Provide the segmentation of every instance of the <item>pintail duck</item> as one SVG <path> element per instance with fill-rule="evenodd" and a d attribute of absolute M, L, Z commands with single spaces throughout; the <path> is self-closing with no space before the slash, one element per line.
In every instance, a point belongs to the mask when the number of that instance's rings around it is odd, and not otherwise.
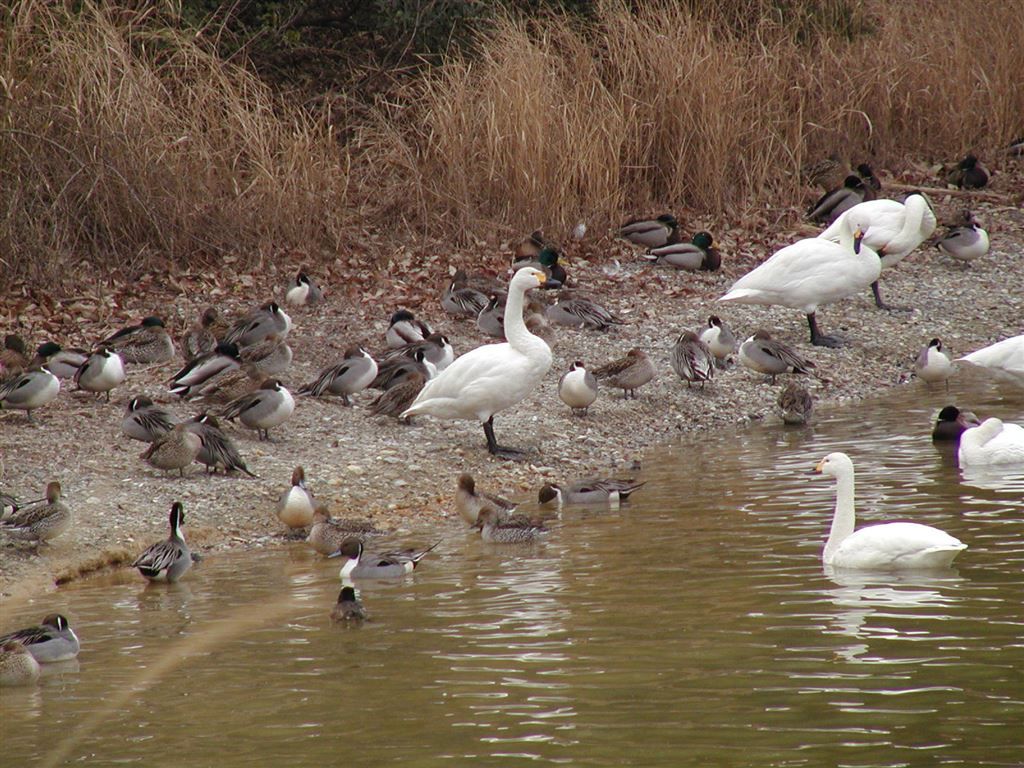
<path fill-rule="evenodd" d="M 67 349 L 62 349 L 60 345 L 54 342 L 45 342 L 37 348 L 36 355 L 30 367 L 39 367 L 44 366 L 51 372 L 60 379 L 73 379 L 78 370 L 85 362 L 88 356 L 88 352 L 79 348 Z"/>
<path fill-rule="evenodd" d="M 36 504 L 19 508 L 0 522 L 0 530 L 13 538 L 40 543 L 52 540 L 64 533 L 71 525 L 73 516 L 69 507 L 61 500 L 62 492 L 61 484 L 57 481 L 51 481 L 47 486 L 45 499 Z"/>
<path fill-rule="evenodd" d="M 468 278 L 464 270 L 456 270 L 452 281 L 442 295 L 441 302 L 442 308 L 449 314 L 474 318 L 478 316 L 480 312 L 488 303 L 488 298 L 487 294 L 468 286 L 467 282 Z"/>
<path fill-rule="evenodd" d="M 417 350 L 422 350 L 424 354 L 424 361 L 434 367 L 434 373 L 444 370 L 455 358 L 453 348 L 447 336 L 437 333 L 428 335 L 424 340 L 408 344 L 388 352 L 382 357 L 381 364 L 385 364 L 394 359 L 407 358 L 415 359 Z"/>
<path fill-rule="evenodd" d="M 507 296 L 503 293 L 492 293 L 488 298 L 486 306 L 481 309 L 477 316 L 476 323 L 479 330 L 483 333 L 494 338 L 505 339 L 504 322 L 504 316 L 507 300 Z"/>
<path fill-rule="evenodd" d="M 25 410 L 29 421 L 33 421 L 32 411 L 48 404 L 56 398 L 60 390 L 60 380 L 44 366 L 39 368 L 26 371 L 0 384 L 0 408 Z"/>
<path fill-rule="evenodd" d="M 810 419 L 813 409 L 813 397 L 806 389 L 795 382 L 791 382 L 781 391 L 777 402 L 782 420 L 786 425 L 806 425 Z"/>
<path fill-rule="evenodd" d="M 407 422 L 404 413 L 413 403 L 424 388 L 427 380 L 425 376 L 417 370 L 412 370 L 403 376 L 399 382 L 390 386 L 369 405 L 369 412 L 373 415 L 382 415 L 391 416 Z M 417 355 L 423 355 L 422 351 L 418 351 Z"/>
<path fill-rule="evenodd" d="M 40 674 L 40 668 L 39 664 L 26 647 L 16 640 L 9 640 L 0 645 L 0 687 L 9 687 L 31 685 L 38 681 Z"/>
<path fill-rule="evenodd" d="M 412 312 L 403 309 L 394 313 L 391 318 L 385 335 L 388 348 L 396 349 L 411 343 L 422 341 L 433 332 L 427 324 L 415 318 Z"/>
<path fill-rule="evenodd" d="M 637 482 L 629 477 L 625 479 L 592 479 L 577 481 L 565 487 L 553 483 L 542 486 L 538 494 L 538 500 L 541 506 L 561 508 L 565 504 L 597 505 L 606 504 L 616 507 L 622 502 L 627 501 L 630 495 L 644 485 L 646 481 Z"/>
<path fill-rule="evenodd" d="M 276 302 L 271 301 L 254 310 L 234 323 L 220 341 L 234 343 L 240 348 L 264 341 L 272 334 L 276 334 L 282 338 L 286 337 L 292 326 L 291 318 L 286 314 Z"/>
<path fill-rule="evenodd" d="M 323 297 L 322 289 L 303 271 L 299 271 L 293 283 L 287 292 L 285 297 L 286 303 L 296 306 L 313 305 L 319 303 Z"/>
<path fill-rule="evenodd" d="M 536 525 L 520 519 L 510 519 L 500 513 L 496 508 L 488 506 L 481 509 L 477 521 L 474 526 L 480 530 L 483 542 L 499 544 L 523 544 L 534 543 L 550 531 L 542 525 Z"/>
<path fill-rule="evenodd" d="M 598 384 L 595 375 L 587 370 L 581 361 L 575 361 L 570 366 L 569 370 L 560 377 L 558 385 L 558 395 L 563 402 L 570 407 L 573 415 L 578 416 L 586 416 L 590 405 L 596 400 L 598 393 Z"/>
<path fill-rule="evenodd" d="M 251 363 L 245 363 L 241 367 L 226 369 L 208 380 L 189 389 L 188 397 L 200 399 L 207 404 L 225 404 L 251 393 L 259 388 L 266 377 Z"/>
<path fill-rule="evenodd" d="M 151 582 L 156 581 L 176 582 L 191 568 L 193 561 L 192 554 L 180 530 L 185 520 L 182 502 L 173 502 L 169 516 L 170 534 L 166 540 L 153 544 L 134 560 L 131 566 L 137 568 L 142 575 Z"/>
<path fill-rule="evenodd" d="M 389 579 L 400 578 L 412 572 L 424 556 L 440 544 L 440 540 L 424 550 L 406 550 L 399 552 L 379 554 L 365 552 L 363 542 L 358 539 L 350 538 L 345 541 L 336 554 L 349 559 L 340 570 L 340 576 L 343 580 L 353 578 Z"/>
<path fill-rule="evenodd" d="M 635 244 L 649 248 L 658 248 L 677 241 L 678 235 L 678 222 L 672 214 L 663 214 L 654 219 L 644 219 L 632 220 L 623 225 L 619 231 L 620 236 Z"/>
<path fill-rule="evenodd" d="M 965 263 L 986 255 L 989 250 L 989 238 L 987 232 L 977 224 L 970 210 L 965 210 L 961 217 L 963 224 L 949 227 L 946 235 L 936 243 L 936 248 L 955 259 Z"/>
<path fill-rule="evenodd" d="M 656 371 L 655 366 L 646 353 L 639 349 L 632 349 L 623 357 L 608 363 L 594 370 L 593 374 L 600 381 L 606 381 L 610 386 L 623 389 L 625 399 L 636 398 L 636 389 L 648 383 L 656 377 Z"/>
<path fill-rule="evenodd" d="M 195 433 L 186 422 L 177 424 L 168 431 L 154 440 L 151 444 L 139 457 L 155 468 L 165 470 L 178 470 L 180 476 L 184 477 L 184 469 L 198 459 L 199 455 L 204 449 L 204 441 L 201 435 Z"/>
<path fill-rule="evenodd" d="M 387 390 L 406 381 L 414 373 L 421 375 L 425 381 L 431 379 L 436 371 L 436 367 L 429 363 L 426 358 L 426 353 L 421 347 L 413 351 L 411 357 L 403 355 L 384 360 L 378 365 L 377 373 L 370 386 L 377 389 Z"/>
<path fill-rule="evenodd" d="M 962 411 L 954 405 L 947 405 L 939 412 L 932 433 L 932 440 L 936 442 L 954 442 L 958 444 L 961 436 L 966 429 L 977 426 L 981 423 L 977 416 L 973 413 L 968 411 Z"/>
<path fill-rule="evenodd" d="M 711 234 L 705 231 L 695 233 L 690 243 L 675 243 L 652 249 L 641 257 L 650 261 L 660 264 L 666 264 L 678 270 L 698 271 L 717 271 L 721 265 L 721 255 L 712 245 L 713 239 Z"/>
<path fill-rule="evenodd" d="M 306 538 L 307 544 L 319 553 L 326 556 L 336 555 L 347 540 L 354 539 L 364 541 L 369 538 L 384 533 L 369 521 L 344 518 L 333 518 L 325 505 L 318 503 L 314 507 L 312 518 L 312 525 Z"/>
<path fill-rule="evenodd" d="M 218 338 L 226 334 L 228 329 L 216 308 L 211 306 L 206 308 L 195 325 L 182 336 L 180 343 L 182 354 L 186 362 L 214 351 L 217 345 Z"/>
<path fill-rule="evenodd" d="M 963 189 L 980 189 L 986 186 L 989 180 L 989 172 L 974 154 L 968 154 L 951 170 L 946 175 L 947 184 Z"/>
<path fill-rule="evenodd" d="M 949 356 L 944 352 L 942 343 L 939 338 L 932 338 L 921 351 L 915 361 L 914 372 L 917 377 L 929 384 L 945 381 L 948 392 L 948 380 L 953 372 L 952 362 Z"/>
<path fill-rule="evenodd" d="M 300 466 L 296 466 L 292 474 L 290 487 L 281 494 L 277 506 L 276 513 L 279 520 L 291 529 L 305 528 L 313 524 L 314 503 L 313 494 L 306 488 L 304 468 Z"/>
<path fill-rule="evenodd" d="M 717 316 L 713 315 L 708 318 L 708 327 L 701 332 L 699 338 L 708 348 L 714 356 L 719 367 L 723 367 L 729 355 L 736 351 L 737 341 L 731 329 Z"/>
<path fill-rule="evenodd" d="M 25 628 L 0 636 L 0 645 L 13 640 L 21 643 L 39 663 L 50 663 L 68 660 L 76 657 L 80 649 L 80 642 L 65 617 L 59 614 L 50 614 L 45 617 L 40 625 Z"/>
<path fill-rule="evenodd" d="M 258 477 L 248 469 L 233 441 L 224 433 L 215 417 L 204 412 L 183 423 L 185 429 L 201 438 L 201 448 L 194 459 L 206 466 L 208 473 L 221 469 L 227 472 L 240 471 L 252 477 Z"/>
<path fill-rule="evenodd" d="M 293 357 L 293 353 L 291 348 L 280 334 L 275 332 L 270 334 L 262 341 L 239 349 L 239 358 L 244 366 L 249 364 L 259 375 L 268 376 L 283 373 L 290 367 Z"/>
<path fill-rule="evenodd" d="M 846 176 L 842 185 L 825 193 L 808 209 L 806 216 L 810 221 L 831 224 L 846 211 L 858 204 L 867 200 L 875 200 L 875 191 L 858 176 L 853 174 Z"/>
<path fill-rule="evenodd" d="M 225 372 L 239 368 L 242 365 L 238 346 L 231 342 L 219 342 L 213 350 L 189 361 L 170 380 L 170 391 L 184 398 L 192 396 L 218 376 Z"/>
<path fill-rule="evenodd" d="M 345 406 L 352 405 L 349 396 L 362 391 L 371 385 L 378 375 L 378 364 L 362 346 L 352 346 L 346 351 L 342 362 L 321 370 L 316 379 L 300 388 L 297 394 L 320 397 L 326 394 L 340 395 Z"/>
<path fill-rule="evenodd" d="M 358 598 L 353 587 L 344 585 L 340 592 L 337 601 L 330 614 L 332 620 L 339 622 L 353 622 L 358 623 L 369 619 L 368 615 Z"/>
<path fill-rule="evenodd" d="M 74 382 L 78 389 L 100 394 L 105 394 L 107 403 L 110 401 L 110 391 L 125 380 L 126 376 L 122 359 L 118 353 L 107 347 L 100 347 L 91 354 L 75 375 Z"/>
<path fill-rule="evenodd" d="M 455 499 L 455 506 L 459 516 L 471 526 L 476 524 L 482 509 L 491 508 L 497 509 L 503 517 L 516 508 L 517 504 L 494 494 L 476 490 L 475 478 L 470 474 L 464 473 L 458 477 Z"/>
<path fill-rule="evenodd" d="M 699 382 L 702 386 L 713 378 L 715 367 L 715 357 L 705 343 L 694 333 L 690 331 L 684 331 L 679 337 L 672 349 L 670 360 L 672 367 L 682 380 L 686 381 L 688 388 L 694 382 Z"/>
<path fill-rule="evenodd" d="M 592 300 L 579 296 L 568 296 L 563 294 L 556 303 L 548 307 L 545 312 L 546 318 L 557 324 L 575 327 L 583 327 L 595 330 L 604 330 L 613 325 L 624 325 L 625 321 Z"/>
<path fill-rule="evenodd" d="M 154 316 L 147 316 L 137 325 L 122 328 L 96 346 L 105 346 L 115 351 L 125 363 L 162 363 L 173 359 L 175 355 L 174 343 L 165 328 L 162 318 Z"/>
<path fill-rule="evenodd" d="M 777 375 L 785 373 L 818 375 L 811 370 L 816 367 L 813 362 L 805 358 L 783 342 L 773 339 L 766 330 L 758 330 L 740 346 L 739 355 L 740 362 L 746 367 L 756 372 L 769 375 L 773 384 Z"/>
<path fill-rule="evenodd" d="M 136 396 L 129 401 L 121 424 L 122 432 L 132 439 L 144 442 L 151 443 L 172 429 L 178 420 L 166 409 L 153 403 L 150 398 L 143 396 Z"/>
<path fill-rule="evenodd" d="M 16 334 L 7 334 L 4 340 L 4 348 L 0 352 L 0 381 L 22 373 L 28 368 L 31 362 L 27 345 L 23 338 Z"/>
<path fill-rule="evenodd" d="M 260 388 L 229 403 L 221 412 L 221 417 L 230 421 L 237 418 L 245 427 L 256 430 L 259 440 L 269 440 L 269 429 L 282 425 L 293 414 L 295 403 L 291 394 L 279 380 L 268 379 L 261 384 Z"/>

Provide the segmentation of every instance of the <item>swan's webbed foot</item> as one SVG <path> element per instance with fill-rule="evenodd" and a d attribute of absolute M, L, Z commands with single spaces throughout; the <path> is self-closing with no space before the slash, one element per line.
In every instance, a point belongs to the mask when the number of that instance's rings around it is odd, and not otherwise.
<path fill-rule="evenodd" d="M 483 425 L 489 453 L 499 458 L 510 460 L 523 460 L 527 457 L 527 452 L 519 449 L 501 446 L 497 442 L 494 434 L 493 425 L 493 415 Z"/>
<path fill-rule="evenodd" d="M 840 337 L 827 335 L 823 334 L 818 327 L 816 320 L 815 313 L 809 313 L 807 317 L 810 333 L 810 340 L 812 345 L 817 346 L 822 346 L 830 348 L 836 348 L 844 346 L 848 343 Z"/>

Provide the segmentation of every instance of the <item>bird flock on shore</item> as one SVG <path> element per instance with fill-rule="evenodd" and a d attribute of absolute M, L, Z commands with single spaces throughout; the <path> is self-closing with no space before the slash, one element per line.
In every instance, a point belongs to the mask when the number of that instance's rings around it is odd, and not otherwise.
<path fill-rule="evenodd" d="M 517 244 L 507 283 L 455 269 L 439 300 L 449 316 L 475 322 L 481 333 L 503 340 L 456 355 L 450 339 L 404 308 L 391 314 L 382 351 L 374 355 L 358 342 L 292 394 L 279 377 L 292 365 L 291 318 L 278 301 L 268 301 L 230 322 L 211 305 L 175 343 L 160 317 L 148 316 L 81 350 L 46 340 L 33 350 L 19 335 L 7 334 L 0 360 L 0 408 L 24 411 L 26 419 L 55 400 L 66 385 L 106 399 L 129 379 L 130 366 L 168 366 L 180 352 L 185 364 L 167 379 L 168 395 L 202 407 L 187 420 L 145 395 L 130 396 L 120 425 L 125 438 L 148 444 L 139 459 L 157 470 L 183 475 L 194 462 L 210 471 L 255 476 L 221 422 L 236 422 L 267 442 L 290 419 L 302 398 L 336 398 L 344 407 L 367 388 L 380 390 L 367 412 L 406 421 L 421 416 L 481 423 L 490 455 L 519 460 L 530 452 L 497 442 L 494 415 L 528 398 L 551 369 L 553 325 L 601 332 L 626 321 L 578 291 L 561 261 L 562 249 L 538 229 Z M 735 282 L 718 301 L 782 306 L 801 311 L 807 320 L 811 345 L 834 348 L 849 342 L 820 330 L 817 309 L 870 288 L 877 308 L 895 310 L 881 298 L 879 278 L 933 236 L 938 220 L 926 195 L 913 191 L 898 201 L 882 197 L 881 183 L 866 163 L 850 173 L 836 157 L 805 170 L 805 178 L 827 189 L 807 215 L 827 227 L 818 235 L 787 245 Z M 297 466 L 276 507 L 277 518 L 323 556 L 342 558 L 342 589 L 331 617 L 354 622 L 367 617 L 350 580 L 400 577 L 412 571 L 439 542 L 422 549 L 370 551 L 381 531 L 368 521 L 336 518 L 308 489 L 305 469 Z M 966 545 L 936 529 L 912 523 L 887 523 L 854 531 L 853 462 L 843 453 L 832 453 L 819 463 L 816 471 L 837 478 L 837 502 L 832 528 L 822 556 L 826 566 L 857 568 L 946 567 Z M 520 505 L 477 489 L 473 476 L 463 473 L 457 479 L 454 504 L 459 516 L 489 544 L 534 544 L 550 532 L 545 522 L 565 504 L 619 506 L 644 484 L 631 478 L 593 478 L 541 487 L 532 516 L 518 511 Z M 805 374 L 827 383 L 814 362 L 760 328 L 742 342 L 718 313 L 701 328 L 681 332 L 671 350 L 670 365 L 680 380 L 702 389 L 735 362 L 774 381 L 782 374 Z M 947 406 L 939 414 L 932 438 L 957 441 L 961 466 L 1024 464 L 1024 428 Z M 637 348 L 592 369 L 576 359 L 558 380 L 557 393 L 573 415 L 584 419 L 604 386 L 632 398 L 659 373 L 647 351 Z M 616 235 L 643 249 L 641 260 L 679 270 L 719 270 L 723 259 L 706 230 L 684 238 L 673 214 L 623 223 Z M 80 643 L 63 616 L 53 614 L 39 625 L 0 637 L 0 685 L 37 679 L 40 664 L 75 657 Z M 25 503 L 9 492 L 0 494 L 0 535 L 39 546 L 63 534 L 74 522 L 59 481 L 51 481 L 42 498 Z M 200 557 L 184 542 L 184 504 L 172 503 L 168 537 L 141 552 L 132 564 L 147 580 L 173 582 L 183 577 Z M 990 239 L 967 209 L 944 236 L 932 240 L 941 252 L 965 264 L 987 254 Z M 1024 375 L 1024 337 L 1011 337 L 960 359 L 969 363 Z M 937 337 L 925 344 L 914 364 L 914 374 L 927 384 L 946 383 L 956 368 Z M 785 424 L 806 425 L 813 411 L 813 396 L 794 380 L 778 394 L 779 415 Z M 283 304 L 301 308 L 319 304 L 325 295 L 310 274 L 302 270 L 285 290 Z M 984 188 L 990 176 L 975 156 L 968 156 L 949 171 L 947 182 L 964 189 Z M 572 237 L 585 238 L 586 226 L 580 223 Z"/>

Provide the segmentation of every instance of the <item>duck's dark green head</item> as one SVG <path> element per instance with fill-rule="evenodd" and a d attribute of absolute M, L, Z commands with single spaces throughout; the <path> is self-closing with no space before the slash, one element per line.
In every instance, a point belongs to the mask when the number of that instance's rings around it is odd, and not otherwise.
<path fill-rule="evenodd" d="M 702 249 L 706 249 L 711 247 L 713 240 L 712 235 L 704 230 L 699 232 L 695 233 L 692 239 L 692 244 L 697 246 Z"/>
<path fill-rule="evenodd" d="M 545 247 L 538 256 L 538 262 L 545 267 L 551 267 L 558 263 L 559 258 L 559 254 L 556 249 L 549 247 Z"/>

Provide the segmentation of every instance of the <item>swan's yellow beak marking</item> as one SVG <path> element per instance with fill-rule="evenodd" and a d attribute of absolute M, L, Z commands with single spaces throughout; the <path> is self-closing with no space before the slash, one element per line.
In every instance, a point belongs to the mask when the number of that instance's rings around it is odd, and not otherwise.
<path fill-rule="evenodd" d="M 821 459 L 823 460 L 819 461 L 815 468 L 815 472 L 820 473 L 823 471 L 823 467 L 825 463 L 825 459 Z"/>
<path fill-rule="evenodd" d="M 535 276 L 539 284 L 544 284 L 547 279 L 547 275 L 541 272 Z"/>

